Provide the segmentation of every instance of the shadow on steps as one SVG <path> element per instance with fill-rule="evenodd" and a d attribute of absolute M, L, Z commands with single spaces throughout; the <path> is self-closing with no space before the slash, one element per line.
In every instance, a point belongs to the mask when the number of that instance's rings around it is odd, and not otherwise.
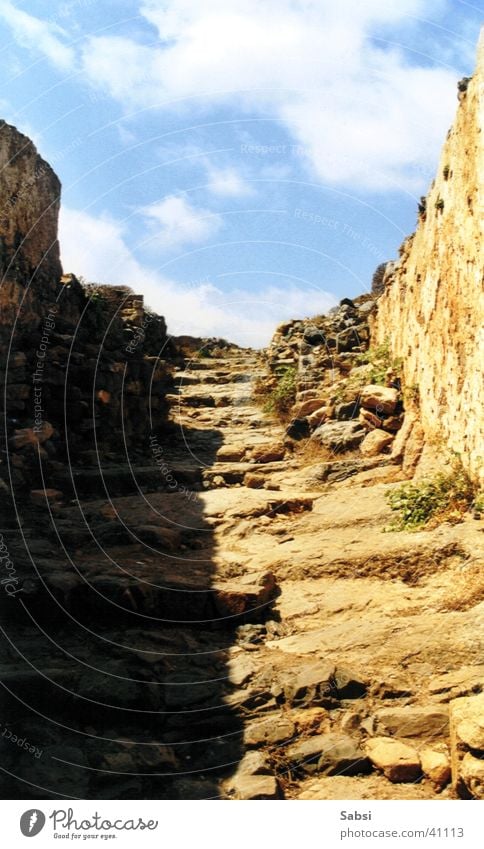
<path fill-rule="evenodd" d="M 171 493 L 145 493 L 139 483 L 129 497 L 119 496 L 117 478 L 103 477 L 104 496 L 92 501 L 76 490 L 77 503 L 67 507 L 39 507 L 17 502 L 18 524 L 3 534 L 13 568 L 10 592 L 2 590 L 2 725 L 0 732 L 2 755 L 1 791 L 3 798 L 109 798 L 184 799 L 219 798 L 219 780 L 231 775 L 243 754 L 242 727 L 227 666 L 237 628 L 248 621 L 263 619 L 274 595 L 274 586 L 241 588 L 216 577 L 213 527 L 207 521 L 200 495 L 177 482 Z M 194 454 L 204 468 L 213 463 L 223 436 L 213 429 L 204 443 L 203 456 L 190 450 L 191 432 L 185 428 L 184 441 L 193 468 Z"/>

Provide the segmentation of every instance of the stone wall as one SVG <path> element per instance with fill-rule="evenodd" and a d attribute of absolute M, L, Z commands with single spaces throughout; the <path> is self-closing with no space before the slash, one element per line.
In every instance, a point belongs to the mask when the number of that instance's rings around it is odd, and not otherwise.
<path fill-rule="evenodd" d="M 163 430 L 166 409 L 165 392 L 170 385 L 172 345 L 167 337 L 165 319 L 146 310 L 142 298 L 127 287 L 84 286 L 72 275 L 62 275 L 57 238 L 57 223 L 60 199 L 60 183 L 50 167 L 39 157 L 32 143 L 12 127 L 4 123 L 0 124 L 0 138 L 0 377 L 7 399 L 1 412 L 0 477 L 18 498 L 37 488 L 54 487 L 77 469 L 150 459 L 149 436 Z"/>
<path fill-rule="evenodd" d="M 484 308 L 482 231 L 484 218 L 484 31 L 480 42 L 477 67 L 473 77 L 459 84 L 459 104 L 455 121 L 445 141 L 436 178 L 426 198 L 421 199 L 417 232 L 403 243 L 398 262 L 389 264 L 384 281 L 384 292 L 379 299 L 377 316 L 372 327 L 372 344 L 379 344 L 388 338 L 394 356 L 402 359 L 404 382 L 408 401 L 413 403 L 416 427 L 421 430 L 423 446 L 440 454 L 445 449 L 460 454 L 464 465 L 475 479 L 483 480 L 484 430 L 482 404 L 484 349 Z M 408 427 L 409 444 L 415 451 L 415 442 Z"/>
<path fill-rule="evenodd" d="M 32 142 L 13 127 L 0 120 L 0 259 L 1 305 L 0 324 L 11 327 L 15 320 L 21 318 L 24 327 L 35 326 L 40 303 L 51 300 L 62 272 L 59 255 L 57 233 L 61 186 L 57 177 L 51 168 L 38 154 Z"/>

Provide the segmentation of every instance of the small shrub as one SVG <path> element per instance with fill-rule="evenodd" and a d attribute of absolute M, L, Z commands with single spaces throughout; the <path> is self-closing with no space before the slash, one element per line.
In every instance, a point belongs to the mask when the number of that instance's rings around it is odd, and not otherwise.
<path fill-rule="evenodd" d="M 275 387 L 270 393 L 265 403 L 263 408 L 265 412 L 275 413 L 281 417 L 286 415 L 294 404 L 296 399 L 297 371 L 296 367 L 288 367 L 279 375 L 277 383 Z"/>
<path fill-rule="evenodd" d="M 392 358 L 389 342 L 387 340 L 380 345 L 370 348 L 365 352 L 357 356 L 357 364 L 362 365 L 371 364 L 372 368 L 365 377 L 366 383 L 384 385 L 388 370 L 392 369 L 398 376 L 401 370 L 402 364 L 401 358 Z"/>
<path fill-rule="evenodd" d="M 475 512 L 480 514 L 484 512 L 484 492 L 479 492 L 476 496 L 472 505 Z"/>
<path fill-rule="evenodd" d="M 434 526 L 443 521 L 459 522 L 474 500 L 474 490 L 471 480 L 460 464 L 454 464 L 453 470 L 447 474 L 441 473 L 426 481 L 406 484 L 390 492 L 387 496 L 391 509 L 399 514 L 386 530 L 392 531 L 407 530 L 415 530 L 430 525 Z"/>
<path fill-rule="evenodd" d="M 195 352 L 194 356 L 198 359 L 211 358 L 212 354 L 211 350 L 206 347 L 201 347 Z"/>

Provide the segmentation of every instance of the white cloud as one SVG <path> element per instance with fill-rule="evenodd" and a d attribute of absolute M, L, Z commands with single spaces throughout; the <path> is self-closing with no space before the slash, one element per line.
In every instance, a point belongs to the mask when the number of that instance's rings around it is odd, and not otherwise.
<path fill-rule="evenodd" d="M 61 210 L 60 223 L 60 239 L 64 269 L 92 281 L 99 281 L 119 285 L 128 285 L 145 296 L 145 302 L 167 319 L 169 333 L 174 335 L 189 334 L 196 336 L 222 336 L 243 345 L 258 347 L 268 344 L 277 324 L 284 320 L 324 312 L 336 303 L 336 299 L 329 293 L 315 287 L 292 284 L 285 286 L 266 286 L 253 293 L 238 291 L 226 293 L 205 279 L 187 288 L 142 265 L 133 255 L 125 243 L 123 226 L 106 216 L 99 217 L 63 206 Z"/>
<path fill-rule="evenodd" d="M 8 0 L 0 0 L 0 16 L 11 29 L 14 37 L 21 46 L 42 54 L 55 66 L 61 71 L 65 71 L 72 67 L 75 59 L 74 50 L 63 43 L 62 38 L 66 38 L 66 33 L 60 26 L 53 22 L 44 21 L 18 8 Z"/>
<path fill-rule="evenodd" d="M 172 195 L 165 197 L 162 201 L 140 208 L 140 212 L 149 223 L 151 231 L 146 243 L 153 247 L 171 250 L 190 244 L 195 244 L 207 241 L 220 230 L 223 222 L 221 216 L 206 209 L 195 207 L 182 197 Z"/>
<path fill-rule="evenodd" d="M 147 46 L 116 35 L 89 38 L 83 54 L 84 72 L 93 85 L 102 87 L 129 110 L 152 106 L 181 108 L 182 102 L 205 109 L 229 99 L 240 110 L 273 115 L 282 123 L 293 141 L 301 145 L 306 162 L 322 181 L 356 188 L 385 189 L 401 185 L 417 191 L 435 158 L 455 107 L 454 74 L 444 67 L 430 66 L 427 60 L 411 53 L 411 63 L 403 51 L 373 39 L 375 34 L 396 38 L 390 27 L 415 27 L 413 16 L 428 13 L 428 0 L 402 0 L 397 4 L 382 0 L 338 0 L 235 0 L 143 0 L 141 12 L 159 34 L 159 45 Z M 434 16 L 445 3 L 438 0 L 433 5 Z"/>
<path fill-rule="evenodd" d="M 204 187 L 207 191 L 216 196 L 238 198 L 251 196 L 255 194 L 255 190 L 248 180 L 245 167 L 243 173 L 238 165 L 233 164 L 228 158 L 226 150 L 218 151 L 206 151 L 198 145 L 191 143 L 172 143 L 163 145 L 159 152 L 164 160 L 179 162 L 185 160 L 186 165 L 202 168 L 204 170 L 207 183 Z M 216 164 L 214 160 L 216 155 L 222 158 L 221 164 Z"/>
<path fill-rule="evenodd" d="M 207 165 L 208 187 L 209 191 L 216 195 L 224 197 L 245 197 L 253 194 L 254 192 L 250 185 L 244 179 L 237 169 L 232 167 L 217 168 L 209 164 Z"/>

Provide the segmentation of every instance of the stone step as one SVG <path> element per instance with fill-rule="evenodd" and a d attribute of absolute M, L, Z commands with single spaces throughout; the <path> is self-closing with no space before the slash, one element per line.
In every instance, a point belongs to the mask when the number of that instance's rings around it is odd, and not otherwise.
<path fill-rule="evenodd" d="M 195 408 L 211 408 L 247 406 L 253 406 L 253 400 L 250 392 L 245 395 L 241 395 L 238 393 L 235 395 L 227 393 L 214 395 L 209 393 L 205 394 L 185 393 L 177 395 L 167 395 L 166 397 L 168 402 L 175 411 L 179 407 L 184 408 L 188 407 Z"/>
<path fill-rule="evenodd" d="M 86 627 L 98 622 L 114 622 L 125 630 L 145 622 L 175 628 L 182 624 L 208 628 L 234 628 L 245 622 L 259 622 L 263 620 L 277 594 L 277 585 L 271 572 L 251 573 L 227 580 L 212 574 L 215 568 L 209 559 L 195 559 L 192 555 L 182 561 L 184 567 L 180 570 L 180 557 L 170 556 L 162 551 L 156 556 L 151 553 L 155 547 L 153 542 L 148 553 L 146 548 L 135 546 L 119 549 L 115 564 L 102 557 L 82 562 L 81 557 L 76 558 L 76 569 L 68 569 L 65 564 L 40 563 L 39 576 L 29 579 L 28 593 L 22 595 L 24 604 L 36 621 L 54 623 L 70 616 Z"/>
<path fill-rule="evenodd" d="M 221 385 L 237 383 L 243 383 L 250 382 L 254 376 L 253 372 L 249 373 L 245 371 L 241 372 L 205 372 L 192 374 L 189 370 L 181 372 L 174 373 L 174 384 L 181 389 L 187 386 Z"/>
<path fill-rule="evenodd" d="M 112 497 L 120 496 L 140 492 L 146 492 L 169 491 L 171 481 L 167 479 L 170 474 L 178 483 L 188 488 L 195 486 L 201 482 L 201 465 L 180 464 L 176 465 L 167 461 L 161 470 L 157 465 L 131 467 L 127 465 L 103 468 L 74 468 L 53 474 L 52 485 L 67 497 L 105 497 L 107 492 Z"/>
<path fill-rule="evenodd" d="M 267 476 L 284 471 L 287 467 L 287 461 L 282 461 L 264 464 L 257 464 L 248 462 L 228 463 L 214 463 L 210 468 L 203 471 L 202 476 L 203 481 L 210 483 L 216 478 L 222 478 L 225 485 L 229 486 L 243 483 L 246 475 L 254 474 L 261 478 Z"/>

